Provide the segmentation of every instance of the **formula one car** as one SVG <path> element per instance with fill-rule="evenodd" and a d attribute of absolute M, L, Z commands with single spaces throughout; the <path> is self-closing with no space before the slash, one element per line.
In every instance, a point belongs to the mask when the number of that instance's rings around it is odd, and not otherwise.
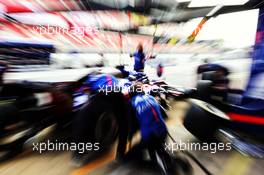
<path fill-rule="evenodd" d="M 74 116 L 78 111 L 82 110 L 83 106 L 89 101 L 89 93 L 84 91 L 85 87 L 83 82 L 87 80 L 87 75 L 74 82 L 43 83 L 45 82 L 29 82 L 25 81 L 21 82 L 7 84 L 3 84 L 0 93 L 0 110 L 1 114 L 0 119 L 0 161 L 14 156 L 22 151 L 24 147 L 32 146 L 32 142 L 38 142 L 47 137 L 54 130 L 62 128 L 67 125 L 71 124 Z M 142 82 L 144 85 L 144 91 L 155 97 L 160 102 L 162 114 L 166 119 L 167 117 L 165 110 L 168 107 L 166 101 L 168 94 L 173 94 L 173 88 L 161 81 L 149 81 L 148 77 L 143 73 L 129 72 L 124 73 L 124 70 L 121 66 L 111 73 L 119 78 L 120 82 L 119 86 L 124 90 L 129 88 L 134 82 Z M 112 145 L 118 134 L 118 122 L 111 110 L 111 106 L 102 107 L 99 113 L 96 116 L 87 114 L 89 118 L 89 125 L 91 125 L 91 132 L 88 133 L 92 138 L 100 142 L 105 145 Z M 179 89 L 177 93 L 182 95 L 187 93 L 181 93 Z"/>
<path fill-rule="evenodd" d="M 78 104 L 82 104 L 83 106 L 81 109 L 80 114 L 78 119 L 80 119 L 78 125 L 76 125 L 76 129 L 81 128 L 79 134 L 86 137 L 79 140 L 83 140 L 89 141 L 93 143 L 100 143 L 100 151 L 91 151 L 87 152 L 81 159 L 81 163 L 91 160 L 94 156 L 98 155 L 98 152 L 103 152 L 109 148 L 113 143 L 115 141 L 121 127 L 120 125 L 125 123 L 120 123 L 117 112 L 115 110 L 116 107 L 126 108 L 119 103 L 113 102 L 113 99 L 105 97 L 100 95 L 91 97 L 91 103 L 89 103 L 89 97 L 87 97 L 88 101 L 84 102 L 88 105 L 84 105 L 80 100 Z M 185 98 L 194 91 L 190 90 L 183 92 L 179 89 L 170 86 L 163 81 L 150 81 L 145 73 L 139 72 L 130 72 L 126 71 L 123 67 L 118 67 L 122 75 L 118 82 L 118 86 L 121 90 L 122 95 L 126 97 L 125 99 L 129 102 L 129 92 L 134 85 L 139 83 L 143 91 L 148 94 L 156 98 L 160 105 L 161 114 L 164 119 L 167 119 L 168 117 L 165 110 L 168 108 L 167 99 L 170 96 L 179 99 Z M 188 160 L 184 157 L 173 155 L 168 156 L 160 155 L 160 153 L 156 152 L 156 156 L 162 163 L 165 166 L 163 171 L 170 172 L 177 172 L 177 174 L 180 172 L 187 175 L 192 173 L 192 169 L 190 164 Z M 133 121 L 137 117 L 132 117 L 132 119 L 127 119 L 131 128 L 128 134 L 129 139 L 131 139 L 133 135 L 139 128 L 137 121 Z M 100 103 L 92 103 L 92 100 L 97 100 L 92 98 L 95 97 L 100 97 Z M 78 95 L 81 100 L 86 95 L 80 91 Z M 123 117 L 126 113 L 121 109 L 118 114 Z M 80 154 L 77 153 L 77 159 L 80 160 Z M 121 99 L 115 97 L 114 101 L 121 100 Z M 132 109 L 131 110 L 132 115 L 134 115 Z M 113 81 L 109 78 L 110 80 L 105 81 Z M 124 103 L 123 99 L 121 103 Z M 87 113 L 88 110 L 91 113 Z M 116 106 L 116 104 L 120 104 Z"/>
<path fill-rule="evenodd" d="M 264 39 L 263 35 L 264 27 L 264 19 L 262 15 L 263 11 L 263 7 L 261 7 L 259 13 L 257 30 L 256 35 L 256 41 L 251 54 L 252 60 L 251 70 L 247 86 L 245 90 L 240 90 L 228 89 L 229 80 L 228 76 L 229 70 L 225 67 L 218 64 L 205 64 L 200 66 L 197 72 L 200 78 L 200 79 L 197 83 L 197 89 L 195 99 L 190 100 L 191 107 L 188 111 L 184 120 L 184 126 L 195 136 L 201 140 L 209 141 L 222 140 L 230 142 L 232 146 L 244 154 L 264 158 L 264 102 L 264 79 L 263 48 Z"/>
<path fill-rule="evenodd" d="M 201 78 L 197 84 L 196 99 L 191 99 L 190 102 L 191 106 L 186 115 L 184 122 L 184 126 L 196 137 L 203 141 L 218 141 L 218 140 L 230 142 L 234 148 L 245 154 L 257 157 L 264 157 L 264 138 L 263 134 L 264 130 L 263 122 L 264 112 L 264 100 L 260 97 L 253 96 L 249 92 L 252 85 L 252 80 L 249 81 L 249 86 L 246 91 L 230 89 L 228 87 L 229 80 L 228 77 L 229 72 L 228 69 L 220 65 L 214 64 L 206 64 L 200 66 L 197 71 Z"/>
<path fill-rule="evenodd" d="M 107 102 L 97 110 L 93 116 L 89 116 L 89 121 L 87 121 L 88 125 L 87 128 L 92 128 L 89 133 L 91 139 L 95 141 L 100 141 L 103 145 L 107 145 L 111 146 L 113 142 L 118 134 L 118 121 L 116 117 L 113 113 L 113 108 L 114 108 L 110 102 Z M 122 89 L 122 94 L 127 97 L 129 89 L 135 82 L 141 82 L 143 85 L 143 91 L 153 96 L 157 99 L 160 104 L 163 117 L 166 119 L 167 117 L 165 110 L 168 107 L 166 101 L 166 88 L 169 88 L 164 83 L 156 81 L 150 81 L 146 75 L 146 74 L 139 72 L 131 72 L 125 71 L 121 66 L 116 69 L 120 71 L 115 74 L 112 74 L 119 78 L 118 88 Z M 84 104 L 89 102 L 89 94 L 85 93 L 79 87 L 79 90 L 75 91 L 74 96 L 74 108 L 81 108 Z M 86 110 L 87 106 L 86 106 L 80 110 Z M 91 108 L 97 108 L 92 106 L 91 106 Z M 100 72 L 103 73 L 105 72 Z"/>

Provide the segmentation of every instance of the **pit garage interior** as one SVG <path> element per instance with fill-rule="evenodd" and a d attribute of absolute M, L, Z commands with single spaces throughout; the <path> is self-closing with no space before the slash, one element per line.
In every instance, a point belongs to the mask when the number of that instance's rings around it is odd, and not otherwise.
<path fill-rule="evenodd" d="M 95 71 L 105 74 L 120 75 L 120 65 L 127 70 L 133 70 L 134 60 L 134 54 L 139 43 L 143 45 L 146 58 L 144 72 L 150 82 L 165 82 L 176 90 L 165 90 L 180 98 L 166 98 L 166 109 L 164 110 L 168 117 L 165 121 L 169 134 L 166 140 L 167 151 L 175 156 L 183 157 L 188 163 L 190 170 L 187 174 L 181 164 L 177 174 L 184 175 L 262 175 L 264 170 L 264 144 L 262 135 L 264 134 L 263 91 L 264 86 L 263 71 L 263 48 L 264 39 L 262 35 L 264 30 L 264 2 L 255 0 L 128 0 L 7 0 L 0 0 L 0 65 L 2 60 L 8 68 L 4 75 L 4 80 L 2 84 L 27 82 L 27 86 L 32 87 L 31 83 L 46 83 L 52 89 L 64 87 L 75 83 L 81 78 Z M 34 150 L 32 143 L 51 141 L 61 143 L 71 143 L 73 128 L 67 124 L 61 128 L 56 128 L 59 124 L 54 122 L 25 140 L 19 153 L 5 160 L 0 162 L 0 175 L 31 175 L 35 174 L 62 175 L 103 175 L 162 174 L 156 166 L 147 162 L 131 161 L 127 163 L 116 162 L 116 152 L 118 141 L 117 136 L 107 150 L 97 155 L 82 165 L 76 165 L 72 157 L 72 151 L 68 150 L 45 151 L 41 152 Z M 224 127 L 220 126 L 215 135 L 224 144 L 230 143 L 231 147 L 227 150 L 215 150 L 208 147 L 205 150 L 187 147 L 187 145 L 203 145 L 203 141 L 183 124 L 192 104 L 205 105 L 185 96 L 186 88 L 199 93 L 198 83 L 200 78 L 197 71 L 200 66 L 205 64 L 212 65 L 219 65 L 228 69 L 228 88 L 237 91 L 243 91 L 243 95 L 260 103 L 255 116 L 253 108 L 249 113 L 237 112 L 246 118 L 239 118 L 238 114 L 216 103 L 204 100 L 205 94 L 197 99 L 205 101 L 211 111 L 233 117 L 232 121 L 250 124 L 243 126 L 243 134 L 233 135 L 238 126 L 234 127 L 228 124 Z M 0 134 L 0 157 L 5 153 L 5 143 L 15 140 L 30 129 L 11 135 Z M 127 151 L 140 142 L 141 136 L 139 128 L 127 144 Z M 82 98 L 77 97 L 73 102 L 73 117 L 78 114 L 77 106 Z M 0 91 L 0 118 L 6 102 L 6 97 L 1 97 Z M 176 143 L 185 143 L 184 151 L 173 150 Z M 204 122 L 202 130 L 207 127 L 211 128 L 210 123 Z M 162 66 L 162 75 L 158 74 L 157 66 Z M 229 106 L 239 106 L 236 101 Z M 149 155 L 144 151 L 144 156 L 149 160 Z M 13 126 L 2 126 L 8 130 Z M 255 128 L 259 136 L 254 135 Z M 232 100 L 235 95 L 232 90 Z M 0 132 L 2 125 L 0 120 Z M 251 134 L 250 139 L 246 137 Z M 16 144 L 11 147 L 16 148 Z"/>

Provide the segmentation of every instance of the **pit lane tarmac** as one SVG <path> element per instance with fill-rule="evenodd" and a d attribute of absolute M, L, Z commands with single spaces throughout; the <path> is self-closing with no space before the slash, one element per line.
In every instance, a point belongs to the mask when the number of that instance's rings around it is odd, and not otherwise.
<path fill-rule="evenodd" d="M 4 163 L 0 164 L 0 174 L 3 175 L 48 175 L 103 175 L 107 174 L 112 175 L 135 175 L 133 174 L 142 175 L 156 175 L 160 174 L 156 167 L 146 162 L 145 163 L 131 162 L 124 164 L 116 164 L 114 160 L 115 158 L 115 145 L 111 150 L 103 155 L 79 168 L 74 167 L 71 163 L 71 156 L 70 152 L 48 152 L 41 154 L 28 150 L 11 160 Z M 240 153 L 235 150 L 225 151 L 221 151 L 214 153 L 207 151 L 192 150 L 191 152 L 213 175 L 262 175 L 264 171 L 264 160 L 251 158 L 240 154 Z M 168 112 L 169 118 L 167 124 L 170 133 L 176 142 L 183 141 L 187 141 L 193 143 L 198 141 L 182 126 L 182 120 L 186 109 L 188 105 L 182 102 L 172 104 L 171 108 Z M 196 163 L 188 158 L 193 168 L 194 175 L 204 175 L 204 173 Z M 135 143 L 139 140 L 139 135 L 134 137 L 132 142 Z"/>

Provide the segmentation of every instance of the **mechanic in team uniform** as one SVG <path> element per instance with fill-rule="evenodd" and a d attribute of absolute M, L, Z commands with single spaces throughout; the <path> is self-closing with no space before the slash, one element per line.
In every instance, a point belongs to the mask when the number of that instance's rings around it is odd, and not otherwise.
<path fill-rule="evenodd" d="M 86 91 L 88 91 L 90 95 L 89 102 L 85 105 L 83 107 L 74 120 L 73 131 L 74 141 L 77 143 L 98 142 L 90 134 L 95 130 L 96 120 L 98 120 L 100 113 L 104 110 L 112 110 L 117 119 L 119 126 L 119 142 L 117 150 L 117 157 L 124 157 L 129 129 L 129 123 L 130 125 L 129 117 L 130 115 L 127 101 L 123 95 L 118 88 L 118 82 L 117 78 L 109 74 L 101 74 L 93 73 L 88 76 L 84 84 L 87 88 Z M 76 151 L 73 155 L 73 160 L 79 165 L 83 163 L 91 158 L 97 154 L 81 154 Z M 102 152 L 103 150 L 103 145 L 99 145 Z M 90 115 L 96 116 L 94 117 Z"/>
<path fill-rule="evenodd" d="M 137 51 L 133 54 L 134 60 L 134 70 L 137 72 L 144 72 L 145 60 L 145 55 L 143 51 L 143 48 L 142 44 L 139 44 L 137 48 Z"/>
<path fill-rule="evenodd" d="M 159 162 L 157 157 L 156 152 L 161 155 L 169 159 L 170 157 L 164 149 L 163 145 L 167 136 L 168 131 L 160 110 L 160 106 L 154 97 L 143 92 L 141 83 L 137 83 L 136 85 L 132 87 L 130 92 L 131 98 L 131 104 L 138 122 L 141 134 L 141 139 L 140 143 L 132 148 L 127 154 L 124 159 L 127 161 L 135 158 L 142 161 L 142 152 L 145 148 L 148 150 L 151 160 L 162 169 L 163 165 Z"/>

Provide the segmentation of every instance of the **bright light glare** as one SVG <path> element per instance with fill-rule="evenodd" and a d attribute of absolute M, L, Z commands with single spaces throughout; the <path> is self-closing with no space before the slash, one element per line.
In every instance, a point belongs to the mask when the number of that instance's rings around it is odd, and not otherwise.
<path fill-rule="evenodd" d="M 249 1 L 250 0 L 192 0 L 190 4 L 189 3 L 188 7 L 204 7 L 213 6 L 222 5 L 226 6 L 235 5 L 242 5 Z"/>
<path fill-rule="evenodd" d="M 258 15 L 259 9 L 254 9 L 256 10 L 251 10 L 239 12 L 224 14 L 218 16 L 218 17 L 210 19 L 204 26 L 196 38 L 198 40 L 222 40 L 223 42 L 223 46 L 229 48 L 239 48 L 248 47 L 254 45 L 257 25 L 258 19 Z"/>

